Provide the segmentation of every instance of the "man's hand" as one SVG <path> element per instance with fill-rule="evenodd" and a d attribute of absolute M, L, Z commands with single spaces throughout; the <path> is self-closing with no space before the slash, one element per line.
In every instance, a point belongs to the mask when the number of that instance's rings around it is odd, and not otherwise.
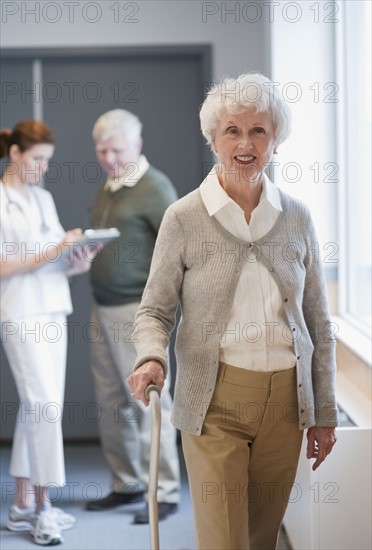
<path fill-rule="evenodd" d="M 335 428 L 319 427 L 315 426 L 308 429 L 307 434 L 308 443 L 307 446 L 307 459 L 315 458 L 316 460 L 311 469 L 315 471 L 331 452 L 333 447 L 336 442 Z"/>
<path fill-rule="evenodd" d="M 150 360 L 142 365 L 133 373 L 129 376 L 127 380 L 132 392 L 132 396 L 142 401 L 147 406 L 149 402 L 145 395 L 146 388 L 151 384 L 158 386 L 161 389 L 164 385 L 165 376 L 162 364 L 156 360 Z"/>

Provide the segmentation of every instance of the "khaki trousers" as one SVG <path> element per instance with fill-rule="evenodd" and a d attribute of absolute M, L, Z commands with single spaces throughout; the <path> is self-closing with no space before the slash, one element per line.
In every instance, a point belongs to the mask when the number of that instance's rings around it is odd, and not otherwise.
<path fill-rule="evenodd" d="M 126 305 L 107 307 L 94 304 L 91 318 L 92 324 L 98 328 L 99 336 L 91 344 L 91 364 L 97 401 L 102 413 L 99 420 L 99 430 L 103 453 L 112 474 L 112 490 L 116 492 L 130 493 L 148 489 L 151 434 L 151 408 L 132 398 L 127 380 L 136 359 L 135 341 L 136 337 L 134 320 L 139 303 L 132 303 Z M 160 399 L 162 419 L 159 464 L 158 493 L 158 502 L 176 503 L 179 501 L 180 477 L 178 455 L 176 441 L 176 430 L 170 421 L 172 401 L 167 380 Z"/>
<path fill-rule="evenodd" d="M 298 426 L 298 412 L 295 368 L 277 372 L 263 372 L 249 371 L 220 363 L 218 377 L 213 397 L 206 416 L 201 436 L 196 436 L 183 432 L 182 439 L 193 504 L 197 546 L 198 550 L 275 550 L 279 529 L 286 508 L 295 477 L 302 439 L 302 433 Z"/>

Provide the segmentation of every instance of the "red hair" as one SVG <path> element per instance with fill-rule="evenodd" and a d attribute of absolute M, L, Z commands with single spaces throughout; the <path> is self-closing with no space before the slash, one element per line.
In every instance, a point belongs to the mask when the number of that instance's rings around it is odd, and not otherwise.
<path fill-rule="evenodd" d="M 31 148 L 35 145 L 42 144 L 55 144 L 55 138 L 52 131 L 48 126 L 41 122 L 36 120 L 25 120 L 18 123 L 13 130 L 7 129 L 0 130 L 0 158 L 8 156 L 10 147 L 14 144 L 18 146 L 21 152 L 23 152 Z"/>

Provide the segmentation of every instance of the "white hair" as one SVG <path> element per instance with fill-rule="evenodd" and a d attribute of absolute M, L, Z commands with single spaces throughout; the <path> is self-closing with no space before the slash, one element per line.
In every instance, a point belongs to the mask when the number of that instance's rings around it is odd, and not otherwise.
<path fill-rule="evenodd" d="M 208 143 L 212 147 L 222 110 L 227 109 L 231 114 L 236 114 L 246 109 L 256 108 L 256 112 L 271 112 L 275 133 L 275 146 L 279 145 L 287 139 L 291 130 L 291 112 L 282 95 L 277 83 L 272 82 L 266 77 L 258 73 L 246 73 L 240 75 L 237 79 L 225 78 L 220 83 L 215 85 L 209 90 L 200 110 L 201 130 Z"/>
<path fill-rule="evenodd" d="M 105 113 L 98 118 L 94 125 L 92 134 L 95 142 L 99 140 L 106 140 L 118 134 L 123 134 L 130 139 L 136 140 L 141 136 L 142 124 L 137 116 L 127 110 L 119 109 L 115 109 Z"/>

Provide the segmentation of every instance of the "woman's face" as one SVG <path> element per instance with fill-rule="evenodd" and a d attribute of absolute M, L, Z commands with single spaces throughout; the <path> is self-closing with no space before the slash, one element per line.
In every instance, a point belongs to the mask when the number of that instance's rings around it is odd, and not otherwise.
<path fill-rule="evenodd" d="M 222 110 L 213 145 L 214 152 L 219 156 L 221 169 L 222 183 L 237 184 L 247 181 L 257 183 L 261 182 L 264 170 L 272 157 L 275 145 L 275 132 L 271 114 L 267 112 L 256 112 L 254 108 L 235 114 L 230 114 L 226 109 Z"/>
<path fill-rule="evenodd" d="M 17 170 L 16 174 L 22 182 L 22 183 L 33 184 L 39 183 L 48 168 L 49 161 L 53 155 L 55 147 L 50 144 L 36 144 L 22 153 L 17 146 L 12 146 L 10 153 L 10 159 L 13 164 L 13 174 Z"/>

